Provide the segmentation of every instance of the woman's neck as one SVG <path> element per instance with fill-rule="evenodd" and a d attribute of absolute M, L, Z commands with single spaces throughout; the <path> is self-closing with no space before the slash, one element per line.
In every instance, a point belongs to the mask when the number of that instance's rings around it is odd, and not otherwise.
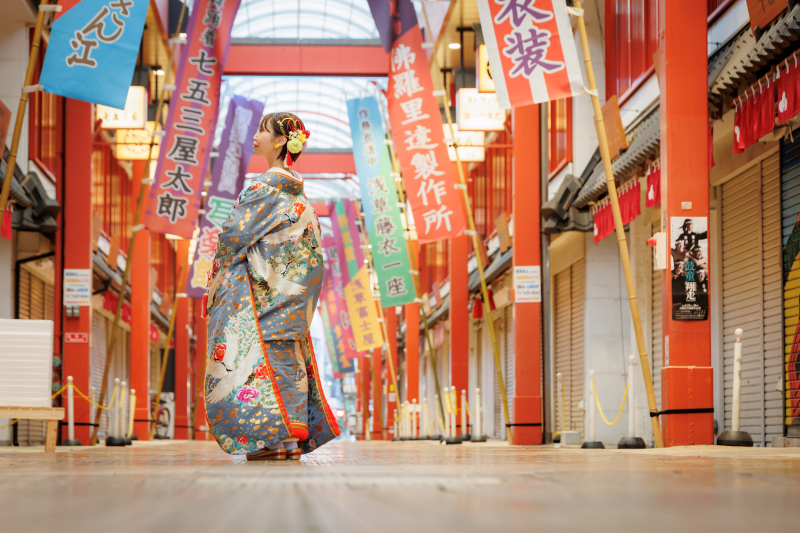
<path fill-rule="evenodd" d="M 281 160 L 277 156 L 273 159 L 268 157 L 269 168 L 280 168 L 287 171 L 288 173 L 289 169 L 285 166 L 285 160 Z"/>

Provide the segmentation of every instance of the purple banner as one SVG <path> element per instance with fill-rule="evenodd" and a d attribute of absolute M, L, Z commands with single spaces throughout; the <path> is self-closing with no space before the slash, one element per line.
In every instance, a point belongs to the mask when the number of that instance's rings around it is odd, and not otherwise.
<path fill-rule="evenodd" d="M 360 354 L 356 351 L 349 314 L 344 293 L 343 271 L 338 256 L 337 247 L 331 238 L 326 236 L 322 239 L 327 256 L 327 264 L 330 264 L 330 279 L 336 303 L 337 317 L 329 317 L 334 330 L 335 340 L 337 344 L 337 354 L 340 358 L 340 373 L 344 368 L 341 358 L 342 354 L 348 361 Z"/>
<path fill-rule="evenodd" d="M 186 294 L 191 298 L 202 299 L 206 289 L 208 273 L 211 269 L 219 234 L 224 223 L 228 218 L 235 202 L 242 189 L 245 175 L 253 149 L 252 139 L 257 129 L 263 113 L 264 103 L 234 95 L 230 102 L 223 135 L 218 150 L 219 155 L 214 163 L 211 175 L 211 184 L 205 204 L 205 211 L 200 222 L 200 231 L 190 274 L 187 280 Z"/>

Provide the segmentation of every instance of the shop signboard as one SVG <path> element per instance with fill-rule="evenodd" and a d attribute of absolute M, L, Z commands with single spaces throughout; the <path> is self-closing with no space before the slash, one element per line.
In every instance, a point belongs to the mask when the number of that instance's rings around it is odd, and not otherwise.
<path fill-rule="evenodd" d="M 144 129 L 147 116 L 147 96 L 145 87 L 141 86 L 131 86 L 128 90 L 127 97 L 123 108 L 119 109 L 113 108 L 102 104 L 98 104 L 95 109 L 95 118 L 101 120 L 100 129 L 115 130 L 123 128 L 127 129 L 140 130 Z"/>

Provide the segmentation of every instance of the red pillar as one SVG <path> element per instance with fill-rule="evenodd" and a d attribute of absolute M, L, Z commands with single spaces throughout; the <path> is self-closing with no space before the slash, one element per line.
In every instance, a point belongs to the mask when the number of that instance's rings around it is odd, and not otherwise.
<path fill-rule="evenodd" d="M 406 305 L 405 315 L 406 319 L 405 360 L 405 377 L 406 397 L 411 399 L 416 398 L 421 401 L 419 386 L 419 378 L 420 374 L 419 365 L 420 325 L 420 303 L 412 303 Z M 409 241 L 410 247 L 410 252 L 414 259 L 412 264 L 416 265 L 420 265 L 419 258 L 419 246 L 417 241 Z"/>
<path fill-rule="evenodd" d="M 672 0 L 659 3 L 660 17 L 660 81 L 662 185 L 662 216 L 670 244 L 679 236 L 672 235 L 670 222 L 674 216 L 681 223 L 687 218 L 704 218 L 708 229 L 709 203 L 708 161 L 707 38 L 706 3 L 687 0 Z M 669 270 L 663 270 L 662 277 L 663 352 L 670 364 L 664 364 L 662 372 L 662 410 L 709 410 L 705 412 L 665 414 L 661 418 L 665 446 L 700 444 L 713 444 L 713 372 L 711 364 L 710 320 L 672 321 L 672 284 Z"/>
<path fill-rule="evenodd" d="M 69 126 L 69 133 L 65 140 L 65 175 L 63 224 L 64 238 L 63 269 L 92 269 L 92 149 L 93 127 L 92 104 L 66 98 L 66 122 Z M 66 384 L 66 376 L 72 376 L 76 387 L 87 395 L 90 391 L 91 343 L 101 341 L 90 337 L 90 343 L 63 343 L 63 373 Z M 66 317 L 63 306 L 56 311 L 62 314 L 64 333 L 83 333 L 92 335 L 92 306 L 81 306 L 79 317 Z M 90 440 L 90 405 L 79 398 L 74 401 L 75 427 L 75 437 L 84 445 L 88 445 Z"/>
<path fill-rule="evenodd" d="M 150 417 L 149 397 L 150 381 L 150 358 L 151 278 L 150 271 L 151 237 L 150 231 L 143 229 L 135 233 L 133 253 L 131 259 L 131 318 L 130 355 L 130 387 L 136 391 L 137 397 L 134 415 L 134 434 L 141 440 L 149 440 L 148 421 Z M 144 175 L 146 161 L 133 161 L 132 173 L 136 181 Z M 143 220 L 145 203 L 143 203 L 139 221 Z M 135 208 L 138 196 L 132 199 Z"/>
<path fill-rule="evenodd" d="M 191 375 L 189 350 L 190 352 L 189 312 L 190 300 L 186 297 L 178 297 L 176 316 L 175 343 L 175 403 L 176 412 L 175 427 L 175 439 L 188 439 L 190 421 L 189 406 L 191 402 L 190 397 L 190 381 Z M 177 241 L 176 260 L 179 265 L 188 265 L 188 258 L 189 240 L 184 240 Z M 183 278 L 177 281 L 176 294 L 182 294 L 185 289 L 185 273 Z"/>
<path fill-rule="evenodd" d="M 193 395 L 194 401 L 198 403 L 195 408 L 194 431 L 194 439 L 205 439 L 205 432 L 197 430 L 202 426 L 208 426 L 206 418 L 206 414 L 204 396 L 204 385 L 207 337 L 206 320 L 201 316 L 202 306 L 202 300 L 194 300 L 195 307 L 193 316 L 194 322 L 194 330 L 196 337 L 196 351 L 194 355 L 194 384 Z"/>
<path fill-rule="evenodd" d="M 468 275 L 468 247 L 469 237 L 465 235 L 450 239 L 449 250 L 450 308 L 450 343 L 451 359 L 450 366 L 451 372 L 450 381 L 452 386 L 456 387 L 456 400 L 460 403 L 461 391 L 468 389 L 469 361 L 469 321 L 468 312 L 469 298 Z M 461 416 L 456 416 L 459 427 L 458 435 L 466 433 L 466 428 L 460 428 Z"/>
<path fill-rule="evenodd" d="M 373 379 L 372 388 L 373 421 L 372 440 L 383 440 L 383 427 L 386 420 L 382 420 L 383 394 L 382 363 L 382 348 L 377 348 L 372 350 Z"/>
<path fill-rule="evenodd" d="M 384 309 L 384 316 L 386 321 L 389 349 L 388 357 L 390 357 L 396 373 L 399 372 L 398 363 L 397 326 L 398 321 L 394 306 Z M 387 407 L 386 407 L 383 424 L 388 437 L 396 437 L 393 433 L 393 413 L 396 408 L 397 402 L 397 395 L 395 390 L 394 392 L 393 381 L 390 368 L 385 368 L 384 372 L 387 378 L 388 388 L 389 393 L 386 400 Z"/>
<path fill-rule="evenodd" d="M 514 221 L 513 266 L 541 266 L 540 223 L 541 184 L 540 176 L 539 121 L 539 106 L 532 105 L 513 109 L 513 149 L 514 153 L 513 174 L 513 213 Z M 522 445 L 542 444 L 542 438 L 541 355 L 541 302 L 514 303 L 515 373 L 515 391 L 512 399 L 514 416 L 512 430 L 513 444 Z"/>
<path fill-rule="evenodd" d="M 368 432 L 370 410 L 369 406 L 370 394 L 370 366 L 371 362 L 369 357 L 365 355 L 358 355 L 360 384 L 359 389 L 360 407 L 360 411 L 362 415 L 362 424 L 360 430 L 360 434 L 362 439 L 366 440 Z"/>

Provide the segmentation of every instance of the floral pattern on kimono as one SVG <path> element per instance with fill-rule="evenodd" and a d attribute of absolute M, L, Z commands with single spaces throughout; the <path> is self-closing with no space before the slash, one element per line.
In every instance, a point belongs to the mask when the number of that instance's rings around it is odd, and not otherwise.
<path fill-rule="evenodd" d="M 340 431 L 323 395 L 308 331 L 320 292 L 323 267 L 318 219 L 303 192 L 302 179 L 298 174 L 272 170 L 255 179 L 240 195 L 220 235 L 207 294 L 209 317 L 205 391 L 208 421 L 217 442 L 227 453 L 247 453 L 293 436 L 300 439 L 301 449 L 306 453 L 338 436 Z"/>

